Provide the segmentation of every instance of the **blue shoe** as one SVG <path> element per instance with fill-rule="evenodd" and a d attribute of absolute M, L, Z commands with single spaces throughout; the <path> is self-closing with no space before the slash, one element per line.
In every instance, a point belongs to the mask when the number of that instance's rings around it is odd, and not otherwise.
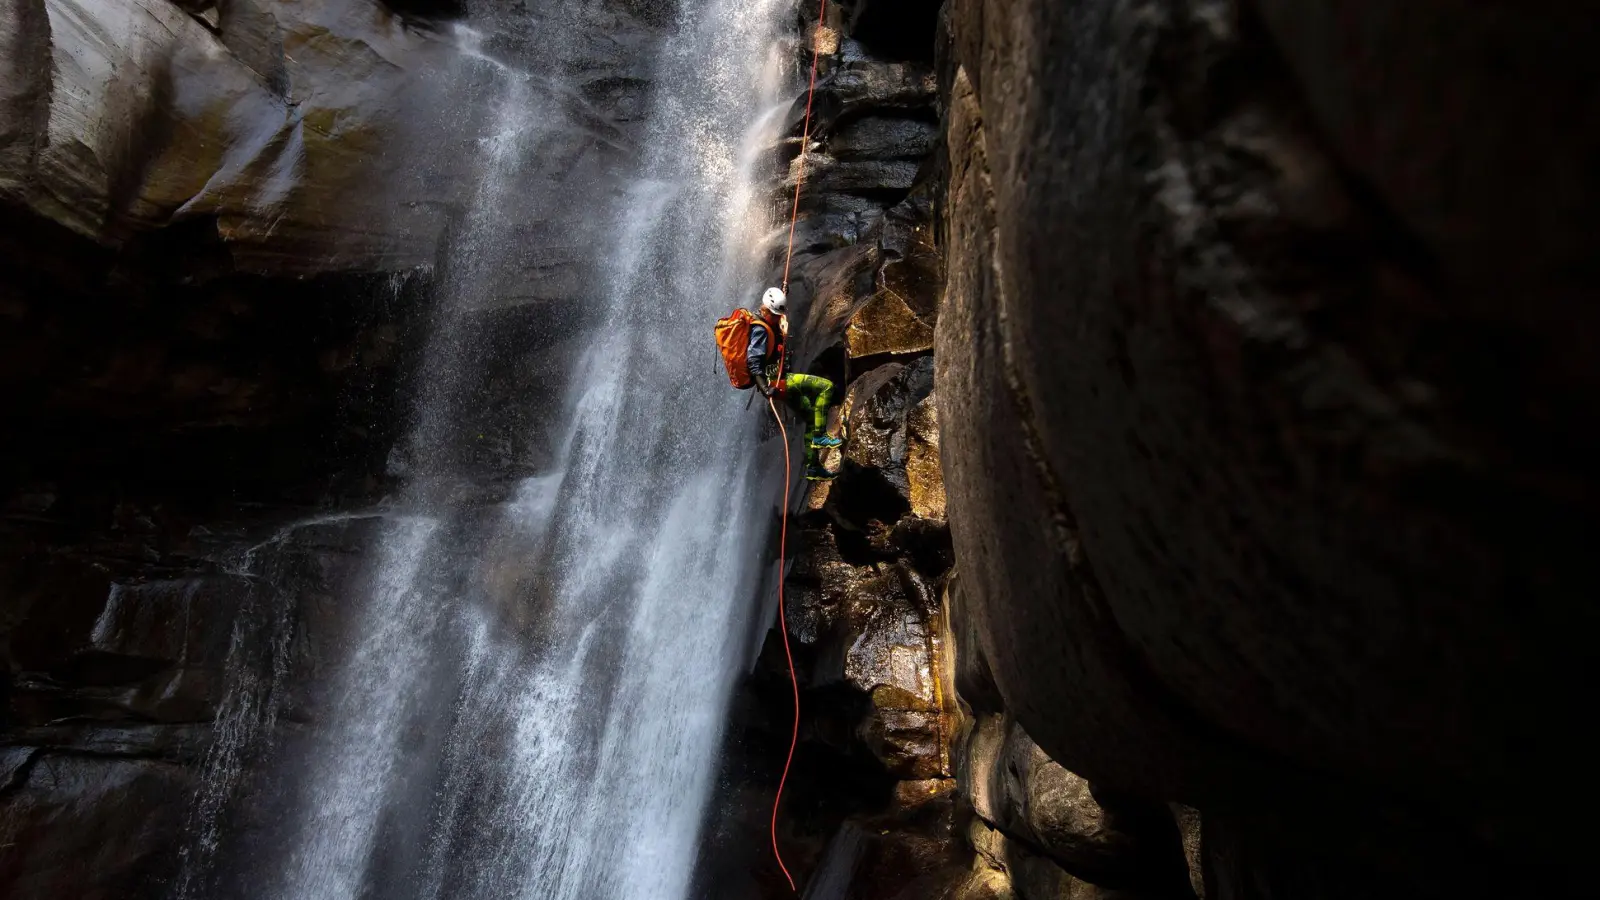
<path fill-rule="evenodd" d="M 840 438 L 827 435 L 811 438 L 810 445 L 812 448 L 823 449 L 833 449 L 842 446 L 843 442 Z"/>
<path fill-rule="evenodd" d="M 807 465 L 805 472 L 805 478 L 809 481 L 827 481 L 831 480 L 835 477 L 835 473 L 831 472 L 821 465 Z"/>

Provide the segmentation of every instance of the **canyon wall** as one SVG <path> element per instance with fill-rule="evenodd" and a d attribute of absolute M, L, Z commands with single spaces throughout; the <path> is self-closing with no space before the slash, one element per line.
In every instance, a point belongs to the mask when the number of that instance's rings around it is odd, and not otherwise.
<path fill-rule="evenodd" d="M 934 58 L 942 136 L 911 179 L 934 203 L 913 221 L 932 238 L 918 256 L 939 284 L 896 285 L 881 242 L 915 206 L 891 207 L 879 228 L 853 235 L 802 203 L 801 233 L 829 236 L 803 251 L 810 328 L 839 338 L 816 356 L 849 381 L 844 418 L 853 425 L 902 374 L 900 358 L 856 353 L 864 335 L 892 331 L 920 358 L 924 324 L 935 322 L 935 380 L 894 405 L 905 460 L 941 458 L 939 515 L 914 512 L 903 480 L 887 493 L 846 446 L 840 478 L 808 502 L 807 553 L 790 575 L 790 632 L 806 665 L 802 745 L 852 782 L 804 781 L 786 836 L 805 847 L 814 897 L 1307 896 L 1565 896 L 1583 889 L 1575 864 L 1593 829 L 1558 826 L 1560 808 L 1595 796 L 1581 698 L 1595 668 L 1587 637 L 1596 585 L 1579 543 L 1595 519 L 1590 359 L 1593 238 L 1581 211 L 1595 192 L 1588 41 L 1597 25 L 1578 11 L 1498 5 L 950 0 L 940 13 Z M 885 643 L 898 647 L 940 686 L 917 740 L 940 765 L 914 771 L 881 749 L 894 673 L 861 669 L 847 690 L 829 690 L 828 665 Z M 941 601 L 908 616 L 868 588 L 908 557 L 892 537 L 923 521 L 949 528 L 954 567 L 938 575 Z M 849 76 L 851 54 L 871 55 L 877 16 L 919 34 L 927 7 L 883 2 L 837 5 L 824 36 L 822 96 Z M 823 185 L 850 149 L 848 113 L 824 101 L 815 168 Z M 922 415 L 939 421 L 937 442 L 916 440 Z M 764 702 L 782 706 L 774 664 Z M 938 639 L 905 640 L 904 621 Z"/>
<path fill-rule="evenodd" d="M 821 49 L 814 121 L 805 154 L 791 297 L 798 307 L 799 365 L 834 380 L 844 394 L 837 422 L 846 445 L 824 459 L 839 473 L 832 482 L 813 486 L 790 526 L 796 560 L 787 577 L 787 621 L 801 684 L 800 745 L 779 823 L 778 841 L 807 898 L 842 900 L 1088 896 L 1095 893 L 1179 900 L 1193 895 L 1181 826 L 1163 801 L 1091 786 L 1042 752 L 1007 709 L 976 648 L 972 613 L 957 575 L 943 478 L 954 461 L 940 458 L 944 431 L 934 371 L 962 349 L 934 349 L 945 293 L 950 171 L 939 82 L 937 9 L 915 4 L 835 3 L 815 32 L 816 4 L 802 4 L 795 26 L 802 36 L 795 61 L 804 71 L 812 44 Z M 735 773 L 743 788 L 723 806 L 734 831 L 760 832 L 787 744 L 789 699 L 784 651 L 773 634 L 736 718 Z M 790 895 L 768 849 L 754 845 L 723 870 L 756 865 L 757 883 L 712 896 Z M 773 195 L 786 214 L 801 160 L 804 96 L 797 97 Z"/>
<path fill-rule="evenodd" d="M 483 3 L 482 16 L 515 13 L 481 35 L 454 23 L 460 4 L 355 0 L 128 1 L 4 0 L 0 4 L 0 467 L 0 895 L 23 898 L 214 896 L 199 877 L 220 829 L 259 829 L 276 803 L 270 785 L 231 805 L 261 744 L 300 738 L 323 702 L 308 689 L 335 662 L 348 618 L 340 604 L 366 578 L 379 500 L 410 475 L 404 446 L 419 353 L 451 273 L 444 250 L 462 226 L 506 65 L 535 50 L 546 23 L 506 4 Z M 563 80 L 530 85 L 529 100 L 548 112 L 542 155 L 507 186 L 524 249 L 483 272 L 454 336 L 474 349 L 474 412 L 449 436 L 451 464 L 489 501 L 550 457 L 548 418 L 562 390 L 565 355 L 594 290 L 587 243 L 617 191 L 616 167 L 633 155 L 657 14 L 601 2 L 561 36 L 574 64 Z M 584 208 L 541 200 L 577 191 L 592 201 Z"/>
<path fill-rule="evenodd" d="M 1089 0 L 1070 3 L 951 0 L 941 70 L 949 164 L 946 292 L 939 319 L 935 389 L 963 609 L 1005 709 L 1045 753 L 1101 788 L 1199 808 L 1206 893 L 1222 897 L 1559 895 L 1577 888 L 1574 865 L 1593 830 L 1556 827 L 1553 809 L 1595 798 L 1590 729 L 1576 716 L 1594 671 L 1595 577 L 1580 544 L 1595 522 L 1593 359 L 1595 233 L 1581 212 L 1595 197 L 1592 54 L 1593 16 L 1555 5 Z"/>

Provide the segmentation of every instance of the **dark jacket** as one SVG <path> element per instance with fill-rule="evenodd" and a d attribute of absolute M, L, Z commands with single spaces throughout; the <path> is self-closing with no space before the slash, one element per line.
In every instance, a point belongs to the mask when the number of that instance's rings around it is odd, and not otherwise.
<path fill-rule="evenodd" d="M 758 383 L 775 377 L 784 353 L 784 348 L 780 327 L 772 324 L 765 315 L 759 315 L 761 323 L 767 326 L 753 325 L 750 329 L 750 340 L 747 350 L 747 361 L 749 373 Z M 775 349 L 769 347 L 770 339 L 775 339 L 778 345 Z"/>

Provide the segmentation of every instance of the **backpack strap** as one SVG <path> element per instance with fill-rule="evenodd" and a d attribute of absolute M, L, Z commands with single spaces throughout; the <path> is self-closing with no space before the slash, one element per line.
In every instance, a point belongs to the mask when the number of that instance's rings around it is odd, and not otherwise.
<path fill-rule="evenodd" d="M 776 352 L 778 359 L 778 364 L 773 381 L 781 382 L 786 364 L 787 347 L 784 337 L 780 332 L 765 321 L 764 317 L 754 314 L 750 319 L 752 327 L 760 327 L 766 330 L 768 334 L 769 348 L 774 348 L 769 352 Z"/>

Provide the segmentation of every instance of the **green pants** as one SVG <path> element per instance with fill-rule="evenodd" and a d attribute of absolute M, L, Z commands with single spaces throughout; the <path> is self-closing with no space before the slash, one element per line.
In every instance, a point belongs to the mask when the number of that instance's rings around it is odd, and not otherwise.
<path fill-rule="evenodd" d="M 818 449 L 811 447 L 811 438 L 827 434 L 829 412 L 834 403 L 834 385 L 830 380 L 816 376 L 801 374 L 787 374 L 784 379 L 784 397 L 789 406 L 801 416 L 803 421 L 809 416 L 805 435 L 807 449 L 806 464 L 816 464 L 820 459 Z"/>

